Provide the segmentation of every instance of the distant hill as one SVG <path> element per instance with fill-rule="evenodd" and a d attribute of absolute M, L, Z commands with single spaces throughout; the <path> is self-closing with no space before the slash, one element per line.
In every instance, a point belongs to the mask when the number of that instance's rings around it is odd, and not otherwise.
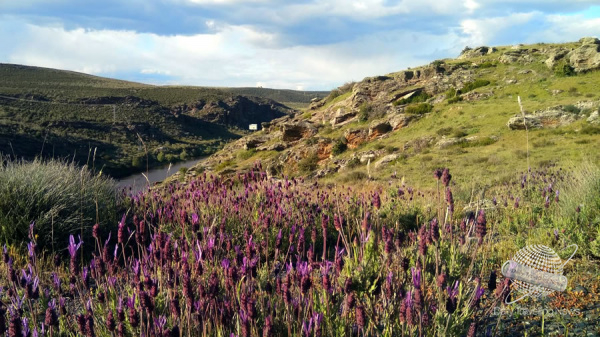
<path fill-rule="evenodd" d="M 436 60 L 427 65 L 385 75 L 370 77 L 356 83 L 350 83 L 332 91 L 328 97 L 312 104 L 304 113 L 280 118 L 263 124 L 263 130 L 239 139 L 200 164 L 199 168 L 222 172 L 249 169 L 259 158 L 272 176 L 304 176 L 317 177 L 326 182 L 360 183 L 369 177 L 384 182 L 392 176 L 404 177 L 413 184 L 432 181 L 422 172 L 431 172 L 438 167 L 449 167 L 460 173 L 456 180 L 502 183 L 519 171 L 526 171 L 528 159 L 533 168 L 557 165 L 564 167 L 584 161 L 600 162 L 600 120 L 599 116 L 600 98 L 600 41 L 595 38 L 584 38 L 576 42 L 561 44 L 544 44 L 467 48 L 455 59 Z M 517 98 L 522 99 L 527 132 Z"/>
<path fill-rule="evenodd" d="M 264 122 L 293 113 L 293 109 L 271 99 L 279 97 L 291 105 L 307 106 L 311 97 L 324 97 L 324 94 L 256 88 L 222 88 L 157 86 L 100 77 L 69 71 L 9 64 L 0 64 L 0 153 L 23 158 L 32 158 L 39 155 L 46 157 L 73 158 L 80 163 L 93 162 L 95 152 L 94 165 L 115 176 L 120 176 L 146 168 L 146 164 L 153 166 L 212 153 L 219 149 L 230 139 L 238 138 L 248 132 L 248 124 Z"/>

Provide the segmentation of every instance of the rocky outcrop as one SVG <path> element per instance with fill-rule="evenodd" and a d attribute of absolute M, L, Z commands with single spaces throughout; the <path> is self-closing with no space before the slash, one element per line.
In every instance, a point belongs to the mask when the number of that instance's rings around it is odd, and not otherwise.
<path fill-rule="evenodd" d="M 546 66 L 550 69 L 552 69 L 556 66 L 557 62 L 565 57 L 569 52 L 569 51 L 563 48 L 559 48 L 550 52 L 548 57 L 545 62 Z"/>
<path fill-rule="evenodd" d="M 591 70 L 600 69 L 600 41 L 595 38 L 585 38 L 580 40 L 582 44 L 580 47 L 568 53 L 566 56 L 570 64 L 576 72 L 586 72 Z"/>
<path fill-rule="evenodd" d="M 416 115 L 404 114 L 395 114 L 389 118 L 389 123 L 392 129 L 393 130 L 397 130 L 401 128 L 405 127 L 413 120 L 418 117 Z"/>
<path fill-rule="evenodd" d="M 262 138 L 250 138 L 245 140 L 243 146 L 244 150 L 254 149 L 259 145 L 263 144 L 266 140 Z"/>
<path fill-rule="evenodd" d="M 282 141 L 287 142 L 293 142 L 305 138 L 312 136 L 316 133 L 316 129 L 309 123 L 305 122 L 298 122 L 296 123 L 288 123 L 281 125 L 281 130 L 282 134 L 281 137 Z"/>
<path fill-rule="evenodd" d="M 508 120 L 507 126 L 512 130 L 521 130 L 525 129 L 525 125 L 526 123 L 528 129 L 543 128 L 554 128 L 570 124 L 583 117 L 582 115 L 570 110 L 569 111 L 565 110 L 565 106 L 560 106 L 550 107 L 546 109 L 536 111 L 532 114 L 525 114 L 525 122 L 521 114 L 516 115 Z"/>
<path fill-rule="evenodd" d="M 347 122 L 351 121 L 356 116 L 356 112 L 346 112 L 341 108 L 339 108 L 336 112 L 332 119 L 331 118 L 330 124 L 334 127 L 344 125 L 346 121 Z"/>
<path fill-rule="evenodd" d="M 375 168 L 378 169 L 383 167 L 387 165 L 391 162 L 395 160 L 399 157 L 397 154 L 390 154 L 383 157 L 383 158 L 375 163 Z"/>
<path fill-rule="evenodd" d="M 392 125 L 391 127 L 390 122 L 384 119 L 382 120 L 376 120 L 372 122 L 371 123 L 369 127 L 368 134 L 369 139 L 373 139 L 381 136 L 391 131 L 392 129 Z"/>
<path fill-rule="evenodd" d="M 333 142 L 329 139 L 321 139 L 318 144 L 317 151 L 317 155 L 319 162 L 321 162 L 325 160 L 330 158 L 331 156 L 333 146 Z"/>
<path fill-rule="evenodd" d="M 458 59 L 465 59 L 483 56 L 497 51 L 498 50 L 494 47 L 481 46 L 474 49 L 468 48 L 470 47 L 465 47 L 459 56 Z"/>
<path fill-rule="evenodd" d="M 358 129 L 354 130 L 347 130 L 344 134 L 347 143 L 347 147 L 350 149 L 354 149 L 356 148 L 368 140 L 368 134 L 367 130 L 361 129 Z"/>
<path fill-rule="evenodd" d="M 277 142 L 279 143 L 276 143 L 259 147 L 256 148 L 257 151 L 275 151 L 279 152 L 285 150 L 287 147 L 287 145 L 283 143 Z"/>
<path fill-rule="evenodd" d="M 258 124 L 260 129 L 263 123 L 291 114 L 292 110 L 283 105 L 272 100 L 254 97 L 238 96 L 234 96 L 223 100 L 207 101 L 200 101 L 190 104 L 184 104 L 171 107 L 171 113 L 176 115 L 183 114 L 189 114 L 207 122 L 229 126 L 233 126 L 247 130 L 250 124 Z"/>

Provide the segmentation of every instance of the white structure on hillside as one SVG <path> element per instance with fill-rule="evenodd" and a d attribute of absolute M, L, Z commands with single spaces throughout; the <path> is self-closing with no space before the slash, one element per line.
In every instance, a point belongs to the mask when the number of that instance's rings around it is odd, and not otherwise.
<path fill-rule="evenodd" d="M 258 130 L 258 125 L 256 124 L 250 124 L 249 126 L 249 130 Z"/>

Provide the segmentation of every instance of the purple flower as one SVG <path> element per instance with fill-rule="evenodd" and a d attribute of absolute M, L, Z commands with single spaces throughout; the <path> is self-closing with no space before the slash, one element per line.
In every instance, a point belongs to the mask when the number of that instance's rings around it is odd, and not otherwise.
<path fill-rule="evenodd" d="M 455 282 L 453 287 L 449 286 L 446 288 L 448 295 L 451 300 L 454 300 L 457 295 L 458 295 L 459 285 L 459 280 L 455 281 Z"/>
<path fill-rule="evenodd" d="M 412 275 L 412 279 L 413 285 L 416 289 L 420 289 L 421 283 L 421 272 L 420 270 L 413 267 L 414 268 L 411 268 Z"/>
<path fill-rule="evenodd" d="M 68 247 L 69 253 L 72 259 L 76 257 L 76 254 L 78 250 L 81 246 L 83 242 L 80 236 L 78 236 L 79 241 L 76 245 L 75 240 L 73 235 L 70 235 L 69 240 L 69 245 Z"/>

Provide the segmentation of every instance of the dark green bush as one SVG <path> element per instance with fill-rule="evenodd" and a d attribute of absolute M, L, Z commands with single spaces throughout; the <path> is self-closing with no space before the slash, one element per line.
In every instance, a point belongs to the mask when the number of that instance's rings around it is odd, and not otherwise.
<path fill-rule="evenodd" d="M 451 127 L 445 127 L 437 130 L 437 135 L 442 136 L 446 136 L 452 134 L 452 132 L 455 130 Z"/>
<path fill-rule="evenodd" d="M 392 103 L 395 106 L 414 103 L 419 103 L 427 101 L 428 99 L 432 97 L 432 96 L 427 93 L 423 91 L 421 92 L 413 95 L 407 98 L 400 99 Z"/>
<path fill-rule="evenodd" d="M 589 125 L 585 125 L 581 130 L 581 133 L 591 135 L 600 134 L 600 127 L 593 126 Z"/>
<path fill-rule="evenodd" d="M 73 164 L 54 160 L 48 161 L 36 160 L 32 162 L 10 161 L 0 156 L 0 241 L 15 244 L 19 244 L 28 241 L 28 231 L 30 223 L 35 222 L 35 232 L 38 236 L 37 242 L 40 248 L 51 248 L 53 244 L 57 248 L 63 249 L 68 243 L 69 234 L 83 234 L 83 240 L 92 245 L 91 228 L 98 221 L 101 231 L 106 234 L 111 229 L 114 235 L 117 222 L 119 199 L 117 195 L 115 181 L 101 174 L 94 174 L 86 168 L 80 168 Z"/>
<path fill-rule="evenodd" d="M 490 80 L 477 79 L 477 80 L 470 82 L 466 83 L 463 87 L 457 94 L 461 93 L 460 94 L 468 92 L 478 88 L 486 86 L 490 84 Z"/>
<path fill-rule="evenodd" d="M 555 70 L 554 71 L 556 76 L 561 77 L 567 77 L 576 75 L 576 74 L 573 67 L 568 64 L 568 63 L 563 61 L 555 66 Z"/>
<path fill-rule="evenodd" d="M 338 155 L 342 153 L 347 149 L 347 145 L 345 141 L 345 139 L 341 139 L 337 141 L 336 141 L 332 148 L 332 154 L 334 155 Z"/>
<path fill-rule="evenodd" d="M 445 95 L 446 99 L 450 99 L 455 97 L 457 92 L 455 88 L 449 88 L 445 93 Z"/>
<path fill-rule="evenodd" d="M 496 67 L 497 65 L 495 63 L 488 61 L 487 61 L 483 63 L 478 66 L 483 69 L 488 68 Z"/>
<path fill-rule="evenodd" d="M 577 114 L 581 112 L 581 110 L 575 106 L 573 105 L 567 105 L 563 107 L 564 110 L 571 113 Z"/>
<path fill-rule="evenodd" d="M 431 104 L 425 103 L 419 103 L 421 104 L 407 106 L 404 112 L 408 114 L 423 114 L 431 112 L 433 110 L 433 106 Z"/>

